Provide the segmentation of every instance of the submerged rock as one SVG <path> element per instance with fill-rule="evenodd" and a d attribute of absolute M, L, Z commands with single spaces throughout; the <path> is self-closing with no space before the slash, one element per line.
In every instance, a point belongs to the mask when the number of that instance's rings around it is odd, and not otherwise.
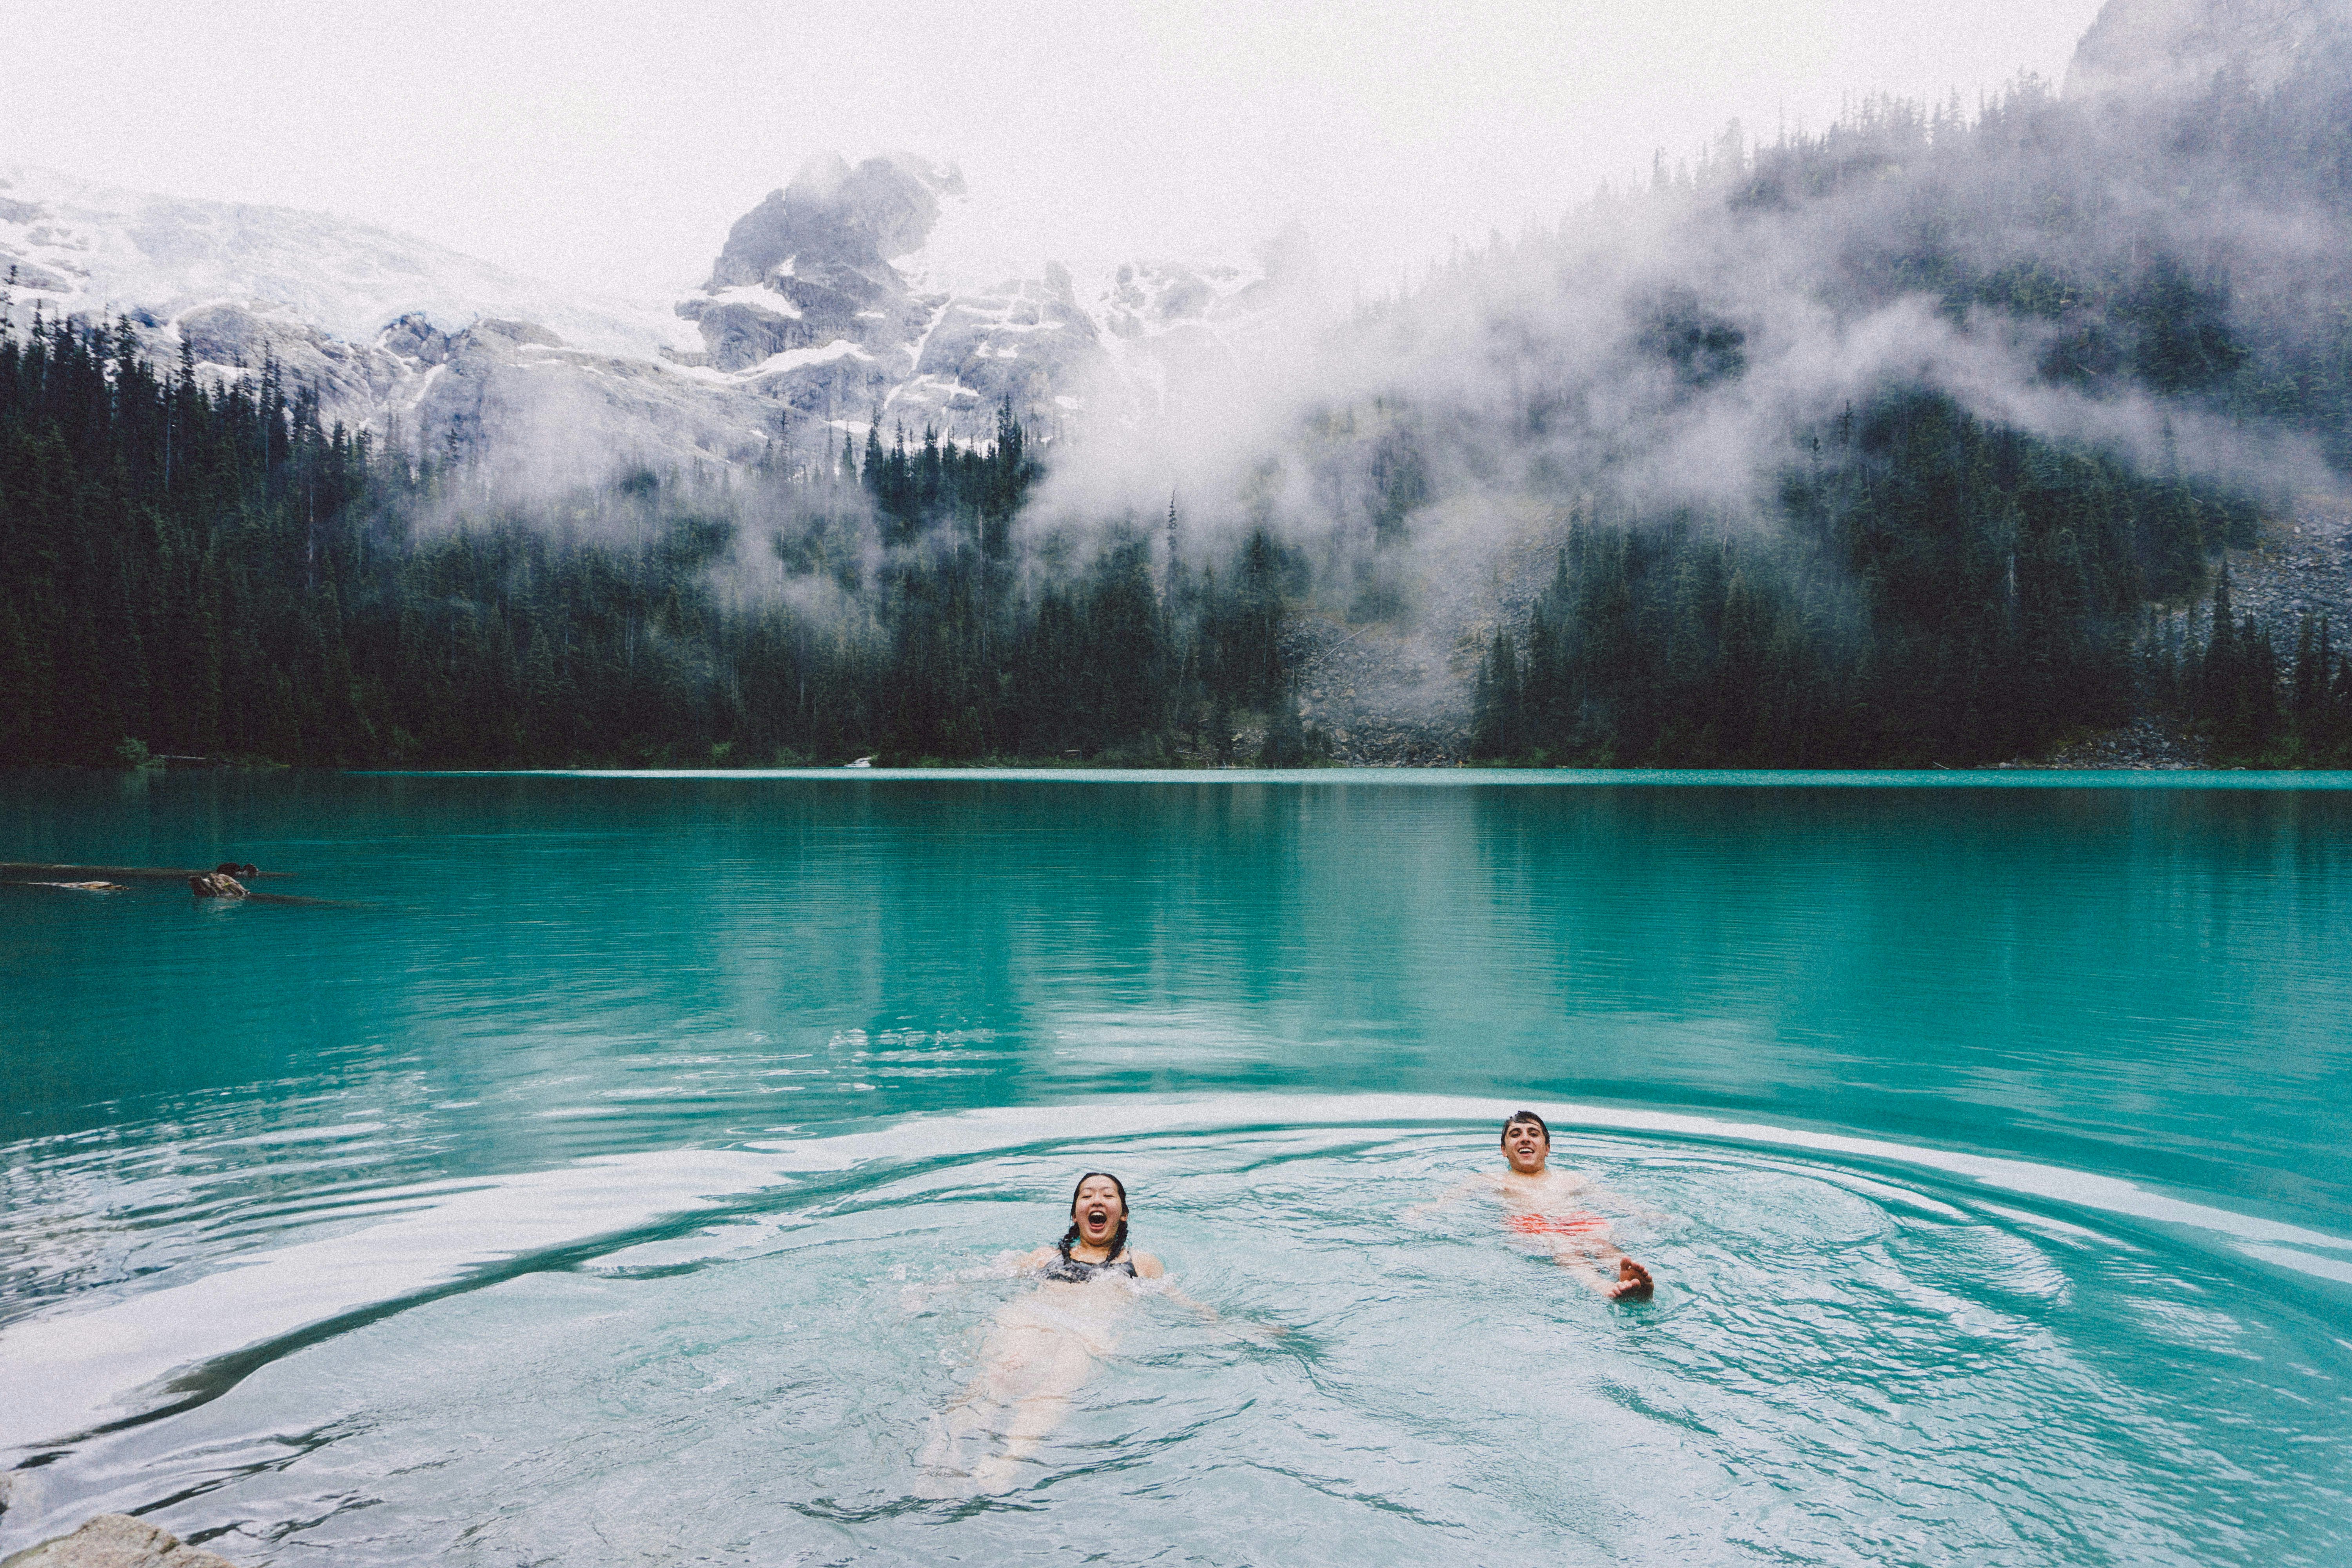
<path fill-rule="evenodd" d="M 235 1568 L 226 1558 L 186 1544 L 164 1530 L 125 1515 L 107 1514 L 95 1517 L 68 1535 L 53 1538 L 0 1561 L 0 1568 Z"/>

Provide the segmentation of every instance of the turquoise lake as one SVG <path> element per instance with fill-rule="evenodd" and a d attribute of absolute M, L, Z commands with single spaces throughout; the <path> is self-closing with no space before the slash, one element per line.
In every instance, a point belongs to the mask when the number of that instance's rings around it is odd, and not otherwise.
<path fill-rule="evenodd" d="M 258 864 L 257 890 L 321 901 L 202 902 L 168 881 L 110 892 L 0 886 L 0 1556 L 102 1511 L 135 1511 L 240 1563 L 1485 1563 L 1535 1552 L 1569 1563 L 2343 1563 L 2352 1543 L 2352 777 L 2221 775 L 895 774 L 682 775 L 0 774 L 0 860 L 126 866 Z M 1010 1489 L 958 1492 L 924 1470 L 925 1439 L 1032 1285 L 1008 1258 L 1060 1235 L 1072 1182 L 1091 1168 L 1125 1178 L 1136 1237 L 1213 1316 L 1143 1293 Z M 1621 1244 L 1656 1270 L 1654 1300 L 1610 1306 L 1477 1205 L 1409 1213 L 1496 1157 L 1496 1129 L 1521 1104 L 1552 1119 L 1555 1163 L 1594 1174 Z"/>

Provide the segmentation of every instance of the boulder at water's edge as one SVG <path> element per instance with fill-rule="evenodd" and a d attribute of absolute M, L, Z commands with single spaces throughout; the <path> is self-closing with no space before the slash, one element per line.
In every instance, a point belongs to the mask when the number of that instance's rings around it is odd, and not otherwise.
<path fill-rule="evenodd" d="M 94 1517 L 70 1534 L 51 1539 L 0 1560 L 0 1568 L 235 1568 L 228 1561 L 214 1553 L 186 1544 L 165 1531 L 126 1515 L 108 1514 Z"/>

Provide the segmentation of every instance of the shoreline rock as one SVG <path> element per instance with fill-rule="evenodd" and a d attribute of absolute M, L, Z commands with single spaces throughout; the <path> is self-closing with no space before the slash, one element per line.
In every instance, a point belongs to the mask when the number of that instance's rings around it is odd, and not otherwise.
<path fill-rule="evenodd" d="M 184 1542 L 168 1531 L 125 1514 L 104 1514 L 93 1517 L 71 1533 L 50 1539 L 0 1560 L 0 1568 L 236 1568 L 226 1559 Z"/>

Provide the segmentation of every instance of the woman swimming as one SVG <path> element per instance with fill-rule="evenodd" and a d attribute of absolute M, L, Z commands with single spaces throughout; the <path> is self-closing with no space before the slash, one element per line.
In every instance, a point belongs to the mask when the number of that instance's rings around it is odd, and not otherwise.
<path fill-rule="evenodd" d="M 1118 1177 L 1099 1172 L 1083 1175 L 1072 1195 L 1070 1226 L 1056 1245 L 1026 1254 L 1021 1267 L 1041 1279 L 1037 1290 L 1002 1308 L 983 1345 L 982 1370 L 937 1420 L 919 1463 L 936 1478 L 963 1477 L 971 1490 L 1003 1490 L 1066 1415 L 1096 1361 L 1116 1350 L 1115 1325 L 1147 1280 L 1161 1280 L 1165 1269 L 1157 1257 L 1129 1248 L 1127 1196 Z M 975 1434 L 1000 1434 L 1003 1448 L 967 1467 L 961 1450 Z"/>
<path fill-rule="evenodd" d="M 1608 1300 L 1649 1300 L 1655 1288 L 1650 1270 L 1617 1247 L 1610 1220 L 1582 1205 L 1601 1193 L 1595 1183 L 1581 1174 L 1549 1171 L 1547 1167 L 1549 1147 L 1548 1125 L 1538 1114 L 1524 1110 L 1515 1112 L 1504 1124 L 1500 1142 L 1508 1168 L 1466 1179 L 1436 1202 L 1407 1209 L 1409 1214 L 1446 1206 L 1465 1195 L 1488 1192 L 1503 1201 L 1505 1227 L 1514 1235 L 1538 1238 L 1554 1261 Z"/>

